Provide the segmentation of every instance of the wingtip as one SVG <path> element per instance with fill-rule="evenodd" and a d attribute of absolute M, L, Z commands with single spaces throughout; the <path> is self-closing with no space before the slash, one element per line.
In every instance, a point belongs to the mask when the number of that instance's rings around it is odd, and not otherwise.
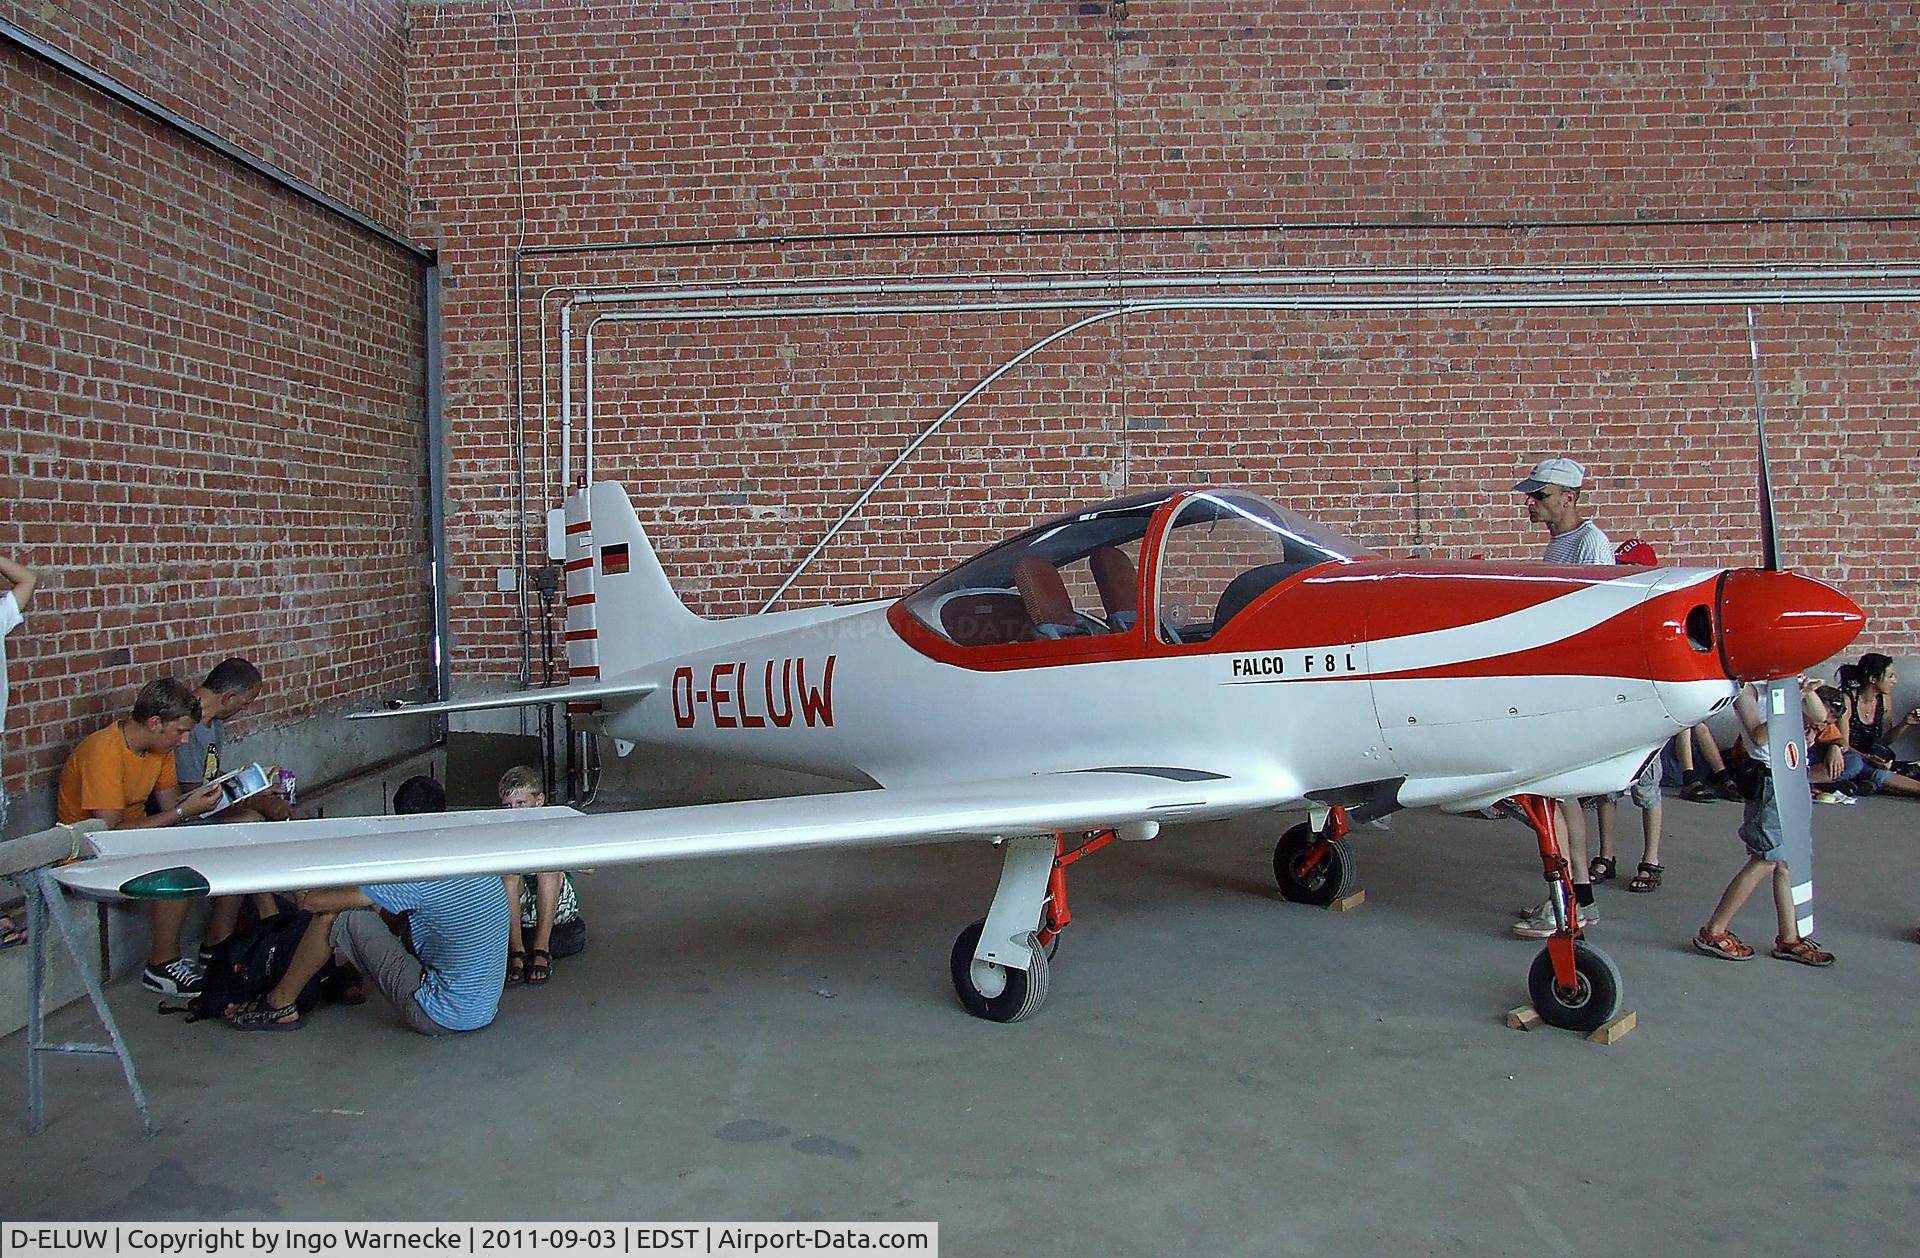
<path fill-rule="evenodd" d="M 155 899 L 180 899 L 208 896 L 211 889 L 208 879 L 198 871 L 188 866 L 177 866 L 141 875 L 122 883 L 119 889 L 122 895 L 132 898 Z"/>

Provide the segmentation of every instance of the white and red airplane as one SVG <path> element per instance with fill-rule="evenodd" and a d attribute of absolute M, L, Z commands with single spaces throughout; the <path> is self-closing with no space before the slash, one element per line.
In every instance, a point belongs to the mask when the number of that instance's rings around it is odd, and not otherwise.
<path fill-rule="evenodd" d="M 869 790 L 612 814 L 493 812 L 99 834 L 97 858 L 55 871 L 68 888 L 104 897 L 218 894 L 812 848 L 987 840 L 1003 849 L 1002 876 L 984 919 L 961 930 L 950 957 L 955 988 L 969 1013 L 1007 1023 L 1031 1015 L 1045 999 L 1050 944 L 1067 924 L 1066 867 L 1114 839 L 1151 840 L 1165 824 L 1289 809 L 1309 814 L 1277 840 L 1275 876 L 1288 899 L 1327 904 L 1353 887 L 1348 824 L 1416 806 L 1462 811 L 1517 797 L 1533 830 L 1563 924 L 1532 964 L 1529 993 L 1548 1023 L 1586 1031 L 1614 1015 L 1621 999 L 1617 970 L 1566 918 L 1572 888 L 1548 800 L 1624 789 L 1659 746 L 1731 701 L 1731 682 L 1789 676 L 1844 649 L 1864 623 L 1857 605 L 1824 583 L 1781 571 L 1538 565 L 1386 559 L 1258 495 L 1224 488 L 1143 493 L 1028 528 L 897 600 L 706 620 L 676 597 L 620 484 L 601 480 L 570 496 L 565 511 L 569 686 L 401 709 L 410 715 L 551 702 L 598 703 L 597 728 L 620 743 L 672 746 L 849 780 Z"/>

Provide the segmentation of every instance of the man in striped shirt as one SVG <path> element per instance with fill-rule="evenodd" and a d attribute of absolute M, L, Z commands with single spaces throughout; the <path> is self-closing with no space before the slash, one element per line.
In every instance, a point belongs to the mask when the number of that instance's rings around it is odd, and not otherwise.
<path fill-rule="evenodd" d="M 1585 480 L 1585 467 L 1569 457 L 1553 457 L 1537 462 L 1530 475 L 1513 488 L 1524 495 L 1529 521 L 1546 527 L 1550 534 L 1543 559 L 1548 564 L 1615 564 L 1613 545 L 1602 530 L 1583 515 L 1580 502 Z M 1556 812 L 1572 874 L 1579 926 L 1584 929 L 1599 920 L 1590 881 L 1585 820 L 1578 799 L 1556 801 Z M 1522 916 L 1511 928 L 1514 935 L 1524 938 L 1545 938 L 1552 934 L 1556 924 L 1551 898 Z"/>
<path fill-rule="evenodd" d="M 335 949 L 350 959 L 361 975 L 394 1005 L 407 1029 L 431 1036 L 482 1029 L 494 1019 L 503 990 L 510 910 L 500 877 L 485 876 L 308 891 L 298 897 L 300 906 L 314 914 L 285 975 L 262 996 L 230 1007 L 225 1016 L 230 1026 L 245 1030 L 293 1030 L 305 1024 L 295 1001 L 308 981 L 324 967 Z M 394 799 L 396 814 L 445 811 L 445 790 L 430 778 L 415 777 L 402 784 Z M 382 915 L 405 915 L 409 943 L 391 931 Z"/>

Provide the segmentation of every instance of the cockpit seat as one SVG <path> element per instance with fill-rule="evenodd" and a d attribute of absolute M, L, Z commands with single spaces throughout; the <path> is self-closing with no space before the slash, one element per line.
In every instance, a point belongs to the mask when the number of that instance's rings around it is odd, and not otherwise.
<path fill-rule="evenodd" d="M 960 646 L 986 646 L 1031 640 L 1036 635 L 1020 596 L 1014 593 L 979 590 L 961 590 L 945 597 L 939 605 L 938 614 L 941 627 L 948 638 Z"/>
<path fill-rule="evenodd" d="M 1305 569 L 1309 564 L 1289 562 L 1278 562 L 1255 567 L 1241 573 L 1228 584 L 1218 601 L 1211 631 L 1217 635 L 1231 620 L 1262 595 L 1287 578 Z"/>
<path fill-rule="evenodd" d="M 1063 578 L 1053 564 L 1041 555 L 1027 554 L 1016 561 L 1012 571 L 1016 590 L 1040 637 L 1054 639 L 1087 633 L 1075 609 Z"/>
<path fill-rule="evenodd" d="M 1088 557 L 1089 567 L 1100 596 L 1107 624 L 1114 632 L 1125 632 L 1134 628 L 1138 619 L 1138 576 L 1134 563 L 1125 552 L 1111 545 L 1102 545 L 1091 551 Z"/>

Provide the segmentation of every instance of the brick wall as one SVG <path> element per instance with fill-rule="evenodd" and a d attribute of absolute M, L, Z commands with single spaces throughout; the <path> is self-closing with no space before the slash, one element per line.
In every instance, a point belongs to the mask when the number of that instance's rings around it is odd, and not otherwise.
<path fill-rule="evenodd" d="M 231 7 L 0 3 L 1 13 L 376 217 L 442 248 L 456 663 L 464 674 L 511 675 L 525 652 L 520 596 L 493 593 L 492 570 L 520 560 L 518 538 L 555 481 L 554 287 L 913 273 L 1222 267 L 1552 267 L 1900 261 L 1916 256 L 1913 223 L 1737 221 L 1917 212 L 1914 5 L 1502 5 L 1487 10 L 1322 5 L 1277 16 L 1244 4 L 1061 2 L 924 7 L 852 3 L 399 4 L 397 0 Z M 159 669 L 190 673 L 229 650 L 255 655 L 280 682 L 264 721 L 323 710 L 421 678 L 418 290 L 411 263 L 11 51 L 0 62 L 0 379 L 7 505 L 0 541 L 51 572 L 31 627 L 8 642 L 16 685 L 5 787 L 45 787 L 65 747 Z M 1752 557 L 1751 384 L 1739 311 L 1163 315 L 1106 324 L 1032 358 L 931 441 L 795 592 L 803 600 L 883 594 L 1032 519 L 1131 488 L 1197 480 L 1249 483 L 1386 550 L 1527 556 L 1538 546 L 1507 487 L 1533 457 L 1564 450 L 1591 463 L 1602 523 L 1650 538 L 1670 561 Z M 613 326 L 600 333 L 600 471 L 630 480 L 670 570 L 698 609 L 726 615 L 756 607 L 844 504 L 963 389 L 1067 317 L 1025 314 Z M 1844 584 L 1873 614 L 1872 642 L 1901 652 L 1919 644 L 1914 370 L 1920 341 L 1911 307 L 1832 307 L 1761 314 L 1788 558 Z M 1244 232 L 715 247 L 712 238 L 815 232 L 1197 224 L 1246 224 Z M 513 300 L 517 247 L 681 241 L 674 249 L 528 256 Z"/>
<path fill-rule="evenodd" d="M 421 332 L 417 266 L 406 256 L 8 47 L 0 52 L 0 548 L 45 573 L 26 625 L 7 639 L 12 689 L 3 769 L 7 794 L 33 796 L 15 822 L 37 817 L 62 758 L 78 738 L 126 709 L 138 684 L 167 672 L 195 681 L 224 654 L 246 654 L 267 672 L 270 693 L 244 727 L 263 730 L 423 679 L 425 634 Z M 342 3 L 245 10 L 158 4 L 0 5 L 9 19 L 377 218 L 404 228 L 403 10 L 400 4 Z M 327 758 L 315 747 L 303 770 Z"/>
<path fill-rule="evenodd" d="M 1328 5 L 1270 17 L 1258 6 L 1179 2 L 875 6 L 830 0 L 754 7 L 701 3 L 426 5 L 416 8 L 408 84 L 417 231 L 438 240 L 457 283 L 446 303 L 453 451 L 456 663 L 464 672 L 513 672 L 522 652 L 517 599 L 489 592 L 493 567 L 516 562 L 515 384 L 524 391 L 530 504 L 551 500 L 559 410 L 554 287 L 1107 267 L 1564 267 L 1913 261 L 1915 223 L 1645 223 L 1649 220 L 1916 213 L 1915 5 L 1495 5 L 1487 9 Z M 1540 547 L 1509 487 L 1536 457 L 1566 451 L 1590 463 L 1602 525 L 1651 540 L 1668 562 L 1746 562 L 1756 558 L 1751 373 L 1741 310 L 1441 314 L 1165 314 L 1103 325 L 1033 358 L 931 441 L 795 591 L 800 601 L 886 594 L 1031 519 L 1127 489 L 1198 480 L 1248 483 L 1388 551 L 1528 557 Z M 1069 318 L 1066 314 L 603 325 L 596 336 L 598 470 L 628 480 L 671 574 L 697 609 L 724 615 L 755 609 L 830 521 L 923 426 L 990 369 Z M 1914 382 L 1920 339 L 1913 306 L 1762 310 L 1765 381 L 1788 559 L 1845 586 L 1873 615 L 1870 641 L 1900 651 L 1920 643 L 1913 495 L 1920 460 Z M 1318 231 L 717 247 L 710 238 L 814 232 L 1268 222 L 1328 224 Z M 519 278 L 525 373 L 513 372 L 511 264 L 516 247 L 677 241 L 676 248 L 528 255 Z M 1606 221 L 1611 227 L 1455 230 L 1459 222 Z"/>

